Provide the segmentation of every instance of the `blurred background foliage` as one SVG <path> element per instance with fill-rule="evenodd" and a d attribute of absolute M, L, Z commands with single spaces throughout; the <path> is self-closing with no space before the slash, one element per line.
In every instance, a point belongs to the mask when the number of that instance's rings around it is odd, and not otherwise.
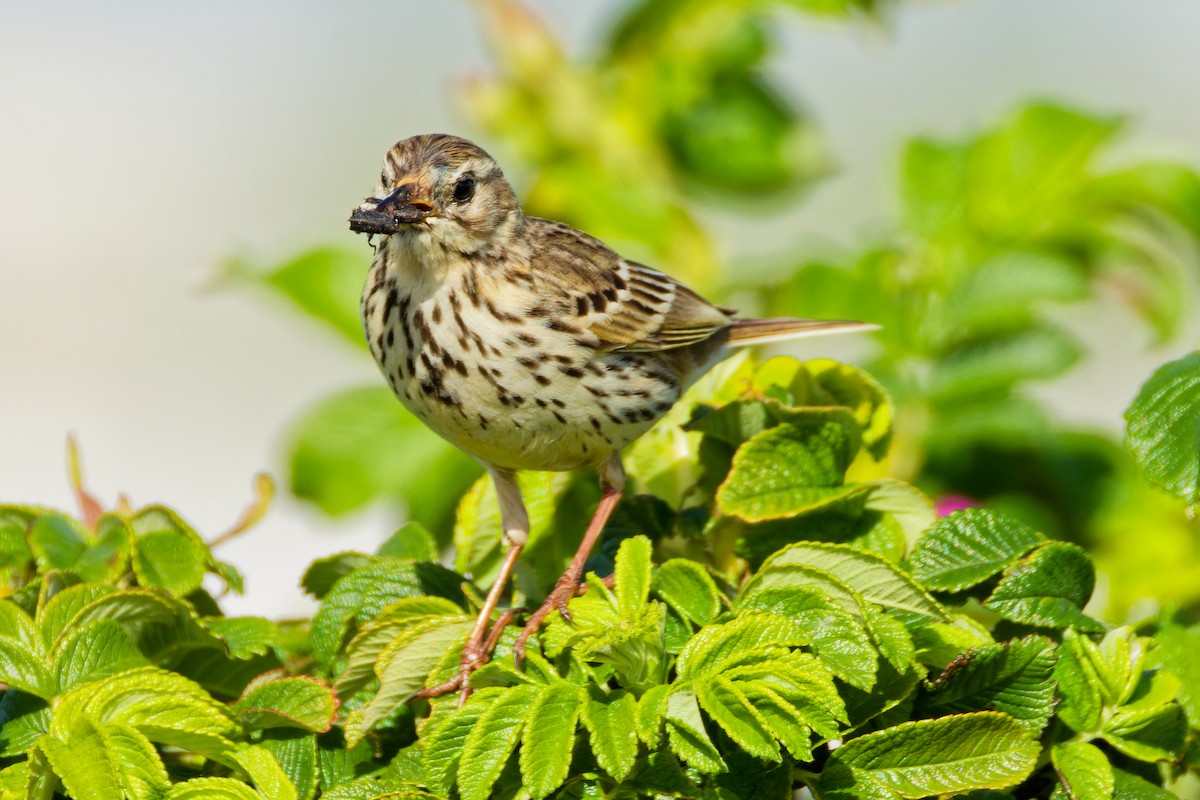
<path fill-rule="evenodd" d="M 836 149 L 770 68 L 781 28 L 796 14 L 819 15 L 852 24 L 883 25 L 894 4 L 878 0 L 620 0 L 611 30 L 598 32 L 592 52 L 569 54 L 533 11 L 512 0 L 482 0 L 475 5 L 494 52 L 494 72 L 462 84 L 464 132 L 498 155 L 531 214 L 563 220 L 602 238 L 627 257 L 651 264 L 748 313 L 859 318 L 883 325 L 863 363 L 891 394 L 897 407 L 896 438 L 886 462 L 863 468 L 862 480 L 886 476 L 909 480 L 946 505 L 984 503 L 1010 512 L 1043 531 L 1092 549 L 1105 581 L 1107 616 L 1117 619 L 1151 610 L 1137 602 L 1196 609 L 1200 602 L 1200 531 L 1181 503 L 1143 484 L 1115 436 L 1065 425 L 1029 390 L 1068 372 L 1090 345 L 1055 321 L 1064 305 L 1116 299 L 1131 312 L 1111 323 L 1167 343 L 1194 313 L 1200 219 L 1200 177 L 1191 164 L 1123 159 L 1115 155 L 1127 120 L 1039 99 L 1020 104 L 971 135 L 948 141 L 919 136 L 906 143 L 897 169 L 900 213 L 884 230 L 830 258 L 791 248 L 771 256 L 740 256 L 737 237 L 717 240 L 711 219 L 783 216 L 803 202 L 805 189 L 830 172 Z M 292 425 L 288 447 L 290 489 L 333 515 L 381 502 L 399 503 L 444 543 L 482 543 L 467 532 L 488 520 L 453 512 L 482 470 L 403 411 L 382 382 L 333 395 Z M 356 309 L 370 254 L 359 242 L 316 250 L 271 267 L 234 263 L 231 274 L 283 297 L 366 353 Z M 631 452 L 632 472 L 661 496 L 686 504 L 679 462 L 663 467 L 681 430 L 660 426 Z M 584 505 L 590 492 L 576 480 L 532 478 L 554 499 L 571 490 Z M 654 511 L 629 507 L 644 528 Z"/>

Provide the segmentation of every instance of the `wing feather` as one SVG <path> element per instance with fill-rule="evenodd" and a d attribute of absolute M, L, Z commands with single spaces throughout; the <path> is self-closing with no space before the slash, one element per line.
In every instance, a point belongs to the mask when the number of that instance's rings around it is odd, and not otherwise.
<path fill-rule="evenodd" d="M 731 311 L 713 305 L 666 274 L 621 258 L 603 243 L 564 224 L 533 218 L 526 218 L 533 244 L 532 267 L 542 296 L 539 313 L 554 317 L 592 335 L 598 350 L 641 352 L 674 349 L 700 343 L 732 323 Z"/>

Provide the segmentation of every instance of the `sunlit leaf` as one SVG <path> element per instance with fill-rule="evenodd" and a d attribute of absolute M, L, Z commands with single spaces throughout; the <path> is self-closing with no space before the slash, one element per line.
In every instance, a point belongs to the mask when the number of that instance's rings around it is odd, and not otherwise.
<path fill-rule="evenodd" d="M 979 789 L 1004 789 L 1021 783 L 1033 768 L 1041 747 L 1015 721 L 1005 715 L 993 711 L 905 723 L 853 739 L 834 752 L 829 764 L 849 767 L 850 773 L 835 774 L 832 780 L 822 779 L 822 789 L 844 791 L 848 782 L 863 778 L 905 798 L 918 798 L 936 794 L 958 794 Z"/>
<path fill-rule="evenodd" d="M 1200 350 L 1180 359 L 1169 363 L 1158 369 L 1143 386 L 1125 414 L 1127 426 L 1126 443 L 1147 480 L 1181 499 L 1190 506 L 1200 506 L 1200 415 L 1181 412 L 1200 405 Z"/>

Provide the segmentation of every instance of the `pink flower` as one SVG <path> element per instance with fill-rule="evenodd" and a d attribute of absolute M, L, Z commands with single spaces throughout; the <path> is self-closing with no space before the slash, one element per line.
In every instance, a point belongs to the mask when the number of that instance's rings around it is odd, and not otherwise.
<path fill-rule="evenodd" d="M 961 495 L 956 495 L 951 494 L 944 495 L 935 501 L 935 513 L 940 517 L 948 515 L 954 512 L 974 507 L 979 504 L 974 499 Z"/>

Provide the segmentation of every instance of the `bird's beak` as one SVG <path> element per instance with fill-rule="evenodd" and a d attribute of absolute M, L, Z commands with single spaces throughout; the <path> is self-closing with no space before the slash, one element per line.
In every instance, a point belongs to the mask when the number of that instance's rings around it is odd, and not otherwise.
<path fill-rule="evenodd" d="M 386 196 L 369 198 L 352 212 L 349 222 L 350 229 L 357 233 L 380 234 L 394 234 L 404 225 L 420 222 L 433 214 L 434 207 L 428 192 L 421 184 L 415 181 L 409 181 L 401 184 Z"/>

